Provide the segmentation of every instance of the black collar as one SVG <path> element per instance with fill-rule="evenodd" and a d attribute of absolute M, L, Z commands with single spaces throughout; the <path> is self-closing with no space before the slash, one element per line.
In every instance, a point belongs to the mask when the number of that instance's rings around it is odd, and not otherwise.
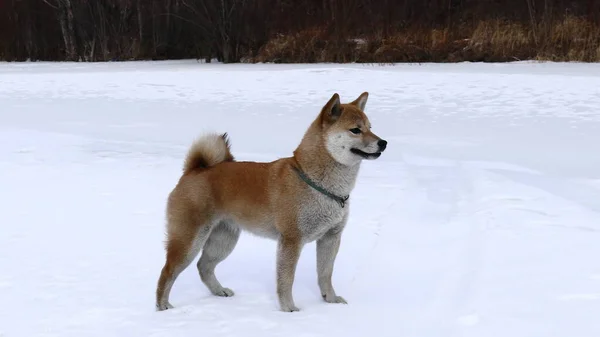
<path fill-rule="evenodd" d="M 315 183 L 303 172 L 296 166 L 292 165 L 292 167 L 303 181 L 311 187 L 326 196 L 336 201 L 343 209 L 345 206 L 345 202 L 349 199 L 349 195 L 343 196 L 338 196 L 332 193 L 321 187 Z"/>

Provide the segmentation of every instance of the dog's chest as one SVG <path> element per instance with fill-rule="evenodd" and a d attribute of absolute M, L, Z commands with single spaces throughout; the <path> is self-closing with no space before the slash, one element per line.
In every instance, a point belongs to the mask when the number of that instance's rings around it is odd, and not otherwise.
<path fill-rule="evenodd" d="M 348 212 L 349 202 L 342 208 L 338 202 L 323 196 L 311 200 L 305 204 L 300 213 L 298 226 L 303 237 L 303 241 L 307 242 L 311 242 L 319 238 L 333 227 L 342 223 Z"/>

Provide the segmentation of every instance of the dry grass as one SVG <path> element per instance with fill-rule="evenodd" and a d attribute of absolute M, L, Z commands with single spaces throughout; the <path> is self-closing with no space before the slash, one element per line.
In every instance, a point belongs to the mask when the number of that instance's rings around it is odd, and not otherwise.
<path fill-rule="evenodd" d="M 469 38 L 468 49 L 470 54 L 475 58 L 483 61 L 498 62 L 530 59 L 536 56 L 535 41 L 532 31 L 528 30 L 525 26 L 519 23 L 513 23 L 500 20 L 493 20 L 489 21 L 483 21 L 478 24 Z"/>
<path fill-rule="evenodd" d="M 520 60 L 534 60 L 600 62 L 600 27 L 583 18 L 568 16 L 549 25 L 541 23 L 534 28 L 531 25 L 503 20 L 495 20 L 481 21 L 474 26 L 463 25 L 448 29 L 430 29 L 416 28 L 404 29 L 384 38 L 379 35 L 353 38 L 335 39 L 327 35 L 325 29 L 309 29 L 295 34 L 278 36 L 267 43 L 251 61 L 256 62 L 303 63 L 322 62 L 377 62 L 381 63 L 398 62 L 454 62 L 471 61 L 502 62 Z"/>
<path fill-rule="evenodd" d="M 551 26 L 546 41 L 538 55 L 538 59 L 558 61 L 600 62 L 600 28 L 583 18 L 568 16 L 563 21 Z"/>
<path fill-rule="evenodd" d="M 259 50 L 258 55 L 249 61 L 256 62 L 297 63 L 335 62 L 340 63 L 358 62 L 362 53 L 361 48 L 360 40 L 344 40 L 332 39 L 327 36 L 324 29 L 314 28 L 289 35 L 280 35 L 271 40 Z"/>

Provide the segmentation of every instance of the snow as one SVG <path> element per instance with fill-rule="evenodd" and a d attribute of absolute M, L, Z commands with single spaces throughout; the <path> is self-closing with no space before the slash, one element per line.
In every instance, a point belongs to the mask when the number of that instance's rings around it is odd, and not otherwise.
<path fill-rule="evenodd" d="M 238 65 L 204 64 L 188 61 L 83 64 L 63 63 L 0 63 L 0 319 L 0 336 L 379 336 L 452 337 L 599 336 L 600 323 L 600 150 L 600 64 L 553 63 L 381 65 Z M 335 290 L 349 301 L 348 305 L 326 304 L 317 288 L 314 243 L 304 247 L 293 290 L 300 313 L 279 313 L 275 293 L 275 242 L 245 234 L 230 257 L 216 268 L 220 282 L 237 292 L 233 298 L 218 298 L 209 294 L 192 264 L 174 284 L 171 300 L 176 309 L 159 312 L 154 311 L 154 291 L 163 260 L 165 198 L 180 176 L 183 158 L 192 140 L 205 131 L 229 132 L 235 157 L 241 160 L 269 161 L 292 153 L 309 123 L 335 91 L 345 102 L 369 90 L 367 109 L 375 132 L 390 143 L 380 159 L 363 163 L 354 193 L 351 214 L 334 271 Z"/>

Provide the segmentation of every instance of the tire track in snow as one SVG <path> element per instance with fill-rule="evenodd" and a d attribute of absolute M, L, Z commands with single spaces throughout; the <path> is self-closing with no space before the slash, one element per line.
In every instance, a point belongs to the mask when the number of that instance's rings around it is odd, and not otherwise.
<path fill-rule="evenodd" d="M 393 305 L 399 301 L 415 301 L 400 304 L 409 311 L 403 319 L 402 331 L 417 336 L 454 336 L 460 327 L 477 324 L 479 317 L 469 305 L 482 263 L 482 254 L 485 237 L 480 227 L 467 220 L 474 205 L 473 190 L 476 184 L 471 176 L 479 177 L 478 173 L 450 161 L 431 161 L 416 163 L 404 161 L 394 173 L 396 181 L 405 181 L 384 191 L 389 202 L 373 215 L 369 216 L 372 220 L 367 225 L 373 235 L 351 279 L 352 288 L 369 293 L 376 284 L 378 294 L 388 294 L 390 302 L 386 305 Z"/>
<path fill-rule="evenodd" d="M 374 260 L 373 256 L 375 255 L 376 249 L 379 243 L 380 237 L 381 232 L 386 222 L 386 214 L 394 213 L 390 211 L 400 202 L 396 201 L 392 201 L 385 207 L 374 216 L 372 221 L 369 222 L 369 225 L 374 224 L 371 228 L 375 228 L 372 234 L 376 237 L 372 241 L 368 250 L 363 257 L 363 261 L 357 266 L 356 270 L 353 275 L 350 283 L 354 284 L 358 276 L 363 274 L 363 270 L 365 269 L 367 264 L 371 261 Z M 392 197 L 391 200 L 397 200 Z M 399 187 L 395 185 L 391 187 Z"/>
<path fill-rule="evenodd" d="M 478 324 L 480 317 L 470 304 L 483 259 L 482 253 L 485 242 L 485 235 L 479 226 L 472 222 L 469 218 L 474 201 L 473 194 L 476 183 L 472 178 L 480 176 L 474 171 L 463 167 L 459 164 L 448 161 L 442 165 L 418 165 L 406 163 L 417 188 L 426 191 L 426 201 L 422 209 L 427 212 L 436 203 L 450 204 L 443 217 L 439 217 L 430 239 L 429 249 L 434 252 L 432 264 L 440 266 L 433 275 L 436 279 L 429 301 L 424 310 L 419 313 L 416 326 L 421 336 L 426 335 L 436 336 L 441 333 L 446 336 L 460 334 L 459 327 L 466 327 Z M 446 263 L 439 263 L 438 259 L 443 259 Z"/>

